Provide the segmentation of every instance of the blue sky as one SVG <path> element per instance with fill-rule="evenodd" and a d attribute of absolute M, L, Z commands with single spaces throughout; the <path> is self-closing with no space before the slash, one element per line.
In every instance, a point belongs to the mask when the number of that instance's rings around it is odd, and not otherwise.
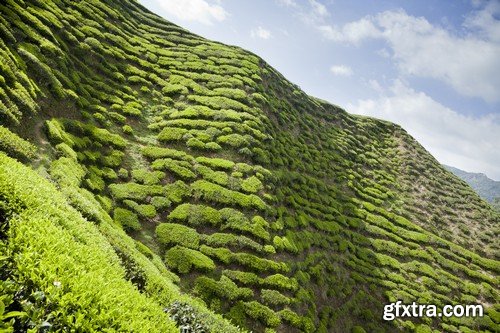
<path fill-rule="evenodd" d="M 143 5 L 164 18 L 206 38 L 232 45 L 237 45 L 256 53 L 309 94 L 326 100 L 345 108 L 348 112 L 376 117 L 400 124 L 442 163 L 451 165 L 467 171 L 485 173 L 491 178 L 500 180 L 500 1 L 464 0 L 433 1 L 411 0 L 400 1 L 390 0 L 370 1 L 346 0 L 139 0 Z"/>

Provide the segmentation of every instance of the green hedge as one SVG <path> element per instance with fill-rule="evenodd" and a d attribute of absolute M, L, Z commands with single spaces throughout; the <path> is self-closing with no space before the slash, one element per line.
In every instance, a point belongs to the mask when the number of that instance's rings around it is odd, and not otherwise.
<path fill-rule="evenodd" d="M 225 276 L 221 276 L 219 281 L 214 280 L 208 277 L 203 276 L 196 278 L 194 292 L 202 296 L 203 299 L 208 300 L 213 299 L 211 298 L 216 297 L 233 301 L 240 299 L 248 299 L 253 296 L 253 292 L 251 289 L 238 287 L 232 280 Z"/>
<path fill-rule="evenodd" d="M 134 213 L 128 210 L 123 208 L 118 207 L 114 209 L 113 216 L 115 221 L 122 225 L 125 230 L 131 230 L 135 231 L 141 229 L 141 225 L 138 218 L 137 214 Z"/>
<path fill-rule="evenodd" d="M 180 273 L 184 274 L 188 273 L 193 269 L 201 271 L 210 271 L 214 270 L 216 266 L 210 258 L 203 254 L 198 251 L 180 246 L 177 245 L 166 252 L 165 257 L 165 261 L 168 267 Z"/>
<path fill-rule="evenodd" d="M 259 303 L 260 302 L 252 301 L 250 302 L 243 302 L 244 306 L 245 312 L 249 317 L 259 320 L 269 327 L 278 327 L 281 323 L 281 317 L 272 310 L 266 306 Z"/>
<path fill-rule="evenodd" d="M 177 206 L 168 216 L 168 220 L 174 222 L 180 222 L 187 223 L 191 225 L 216 225 L 220 224 L 222 220 L 221 213 L 217 210 L 208 206 L 185 203 Z"/>
<path fill-rule="evenodd" d="M 53 330 L 93 331 L 112 327 L 119 331 L 151 331 L 179 332 L 177 328 L 163 311 L 161 306 L 138 291 L 136 287 L 124 279 L 125 272 L 111 246 L 95 225 L 87 223 L 78 212 L 67 204 L 66 199 L 52 184 L 28 168 L 0 153 L 0 194 L 4 209 L 10 217 L 6 243 L 0 249 L 0 255 L 8 257 L 16 269 L 12 271 L 8 280 L 24 290 L 24 298 L 35 292 L 44 295 L 43 300 L 33 303 L 31 309 L 22 320 L 26 322 L 40 323 L 49 318 Z M 109 311 L 111 304 L 116 311 Z"/>
<path fill-rule="evenodd" d="M 246 195 L 236 191 L 229 190 L 219 185 L 208 182 L 204 180 L 198 180 L 190 185 L 194 192 L 194 196 L 212 202 L 216 202 L 226 204 L 238 205 L 244 208 L 253 208 L 263 210 L 268 206 L 256 195 Z"/>
<path fill-rule="evenodd" d="M 13 157 L 19 157 L 28 159 L 34 157 L 37 150 L 35 146 L 29 142 L 21 138 L 7 128 L 0 125 L 0 149 L 8 154 Z"/>
<path fill-rule="evenodd" d="M 199 246 L 200 237 L 196 230 L 180 224 L 172 223 L 160 223 L 156 228 L 155 232 L 159 242 L 164 245 L 170 246 L 171 245 L 181 245 L 190 248 L 197 249 Z"/>

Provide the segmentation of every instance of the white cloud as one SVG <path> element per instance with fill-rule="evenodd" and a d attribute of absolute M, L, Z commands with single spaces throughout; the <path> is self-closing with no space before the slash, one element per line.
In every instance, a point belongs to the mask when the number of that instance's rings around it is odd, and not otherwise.
<path fill-rule="evenodd" d="M 481 9 L 474 12 L 466 18 L 464 22 L 464 26 L 470 29 L 476 29 L 483 37 L 499 42 L 500 40 L 500 21 L 494 18 L 500 16 L 500 2 L 492 1 L 486 4 L 484 8 Z"/>
<path fill-rule="evenodd" d="M 353 73 L 352 69 L 349 66 L 341 65 L 330 66 L 330 70 L 334 75 L 339 76 L 351 76 Z"/>
<path fill-rule="evenodd" d="M 301 20 L 307 24 L 314 26 L 318 26 L 324 24 L 326 18 L 330 16 L 330 12 L 328 11 L 327 7 L 317 0 L 309 0 L 308 5 L 298 6 L 296 7 L 297 13 Z"/>
<path fill-rule="evenodd" d="M 176 0 L 156 0 L 157 2 L 165 12 L 183 21 L 193 21 L 208 25 L 212 25 L 214 21 L 222 21 L 227 18 L 228 14 L 218 1 L 215 4 L 205 0 L 184 0 L 180 1 Z"/>
<path fill-rule="evenodd" d="M 309 0 L 309 3 L 312 9 L 312 14 L 318 17 L 325 17 L 330 15 L 328 10 L 327 9 L 323 4 L 318 1 L 314 0 Z"/>
<path fill-rule="evenodd" d="M 289 7 L 298 7 L 297 3 L 293 0 L 276 0 L 279 4 Z"/>
<path fill-rule="evenodd" d="M 251 30 L 251 34 L 252 38 L 258 37 L 259 38 L 267 40 L 268 39 L 272 37 L 272 35 L 270 31 L 259 26 L 257 29 L 255 29 Z"/>
<path fill-rule="evenodd" d="M 500 181 L 500 151 L 497 146 L 500 141 L 500 114 L 491 114 L 478 118 L 468 117 L 458 113 L 442 105 L 424 93 L 415 91 L 400 80 L 396 80 L 389 93 L 383 95 L 376 99 L 358 100 L 356 104 L 349 104 L 347 109 L 353 113 L 371 116 L 391 121 L 400 125 L 414 137 L 442 163 L 460 168 L 469 171 L 475 171 L 479 170 Z"/>
<path fill-rule="evenodd" d="M 373 90 L 379 93 L 381 93 L 385 90 L 384 89 L 380 83 L 376 80 L 374 79 L 370 79 L 367 83 L 368 86 Z"/>
<path fill-rule="evenodd" d="M 381 32 L 375 26 L 373 22 L 368 18 L 363 18 L 363 19 L 345 24 L 342 28 L 338 28 L 330 25 L 322 25 L 318 26 L 318 28 L 326 38 L 339 42 L 347 42 L 357 44 L 361 41 L 367 38 L 377 38 L 381 36 Z"/>
<path fill-rule="evenodd" d="M 475 12 L 464 21 L 464 27 L 469 32 L 462 36 L 452 33 L 441 27 L 433 25 L 424 18 L 411 16 L 402 10 L 382 12 L 375 16 L 368 16 L 340 27 L 329 25 L 316 25 L 325 37 L 334 41 L 358 44 L 367 38 L 378 38 L 386 41 L 391 51 L 390 55 L 396 62 L 401 73 L 415 76 L 433 78 L 446 83 L 462 95 L 472 97 L 478 97 L 490 102 L 500 101 L 499 89 L 500 85 L 500 23 L 494 16 L 500 14 L 500 5 L 491 3 L 481 10 Z"/>

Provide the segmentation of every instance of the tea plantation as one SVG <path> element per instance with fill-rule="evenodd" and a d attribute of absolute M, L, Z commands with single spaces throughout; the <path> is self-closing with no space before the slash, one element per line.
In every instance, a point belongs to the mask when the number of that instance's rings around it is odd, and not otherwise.
<path fill-rule="evenodd" d="M 206 40 L 158 17 L 133 0 L 52 0 L 5 0 L 0 5 L 0 332 L 480 332 L 500 332 L 500 270 L 499 215 L 465 183 L 450 173 L 399 126 L 380 120 L 351 115 L 337 106 L 309 96 L 254 54 L 239 48 Z M 437 304 L 482 304 L 485 312 L 483 317 L 399 318 L 389 322 L 382 319 L 384 304 L 397 301 Z"/>

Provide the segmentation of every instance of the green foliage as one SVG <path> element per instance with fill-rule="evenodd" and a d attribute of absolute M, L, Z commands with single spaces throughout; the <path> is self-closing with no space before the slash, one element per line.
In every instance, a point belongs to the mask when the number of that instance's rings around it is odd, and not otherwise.
<path fill-rule="evenodd" d="M 256 177 L 255 176 L 251 176 L 243 181 L 241 185 L 242 189 L 247 192 L 252 193 L 256 193 L 262 190 L 263 188 L 262 182 Z"/>
<path fill-rule="evenodd" d="M 191 194 L 191 188 L 181 180 L 179 180 L 174 183 L 166 185 L 163 190 L 166 194 L 167 199 L 168 199 L 172 202 L 177 203 L 182 202 L 184 198 L 189 197 Z"/>
<path fill-rule="evenodd" d="M 251 289 L 238 287 L 232 280 L 225 276 L 221 276 L 220 280 L 216 281 L 212 279 L 207 277 L 201 276 L 196 279 L 195 284 L 195 293 L 201 295 L 203 299 L 209 300 L 214 297 L 222 298 L 227 300 L 234 301 L 240 299 L 247 299 L 252 297 L 253 293 Z"/>
<path fill-rule="evenodd" d="M 151 204 L 139 204 L 134 201 L 130 200 L 124 200 L 123 203 L 129 208 L 136 212 L 140 217 L 145 218 L 150 218 L 148 219 L 154 218 L 157 214 L 155 206 Z"/>
<path fill-rule="evenodd" d="M 136 181 L 145 185 L 154 185 L 158 184 L 162 181 L 161 180 L 165 178 L 165 174 L 164 173 L 160 171 L 156 171 L 150 172 L 144 169 L 134 169 L 131 173 L 133 179 Z"/>
<path fill-rule="evenodd" d="M 189 204 L 185 203 L 187 204 L 182 204 L 176 207 L 168 216 L 168 221 L 187 223 L 194 226 L 201 225 L 217 225 L 221 223 L 222 218 L 220 212 L 213 208 L 208 206 L 200 205 Z"/>
<path fill-rule="evenodd" d="M 129 210 L 118 207 L 114 209 L 113 216 L 115 221 L 122 225 L 125 230 L 135 231 L 141 229 L 141 225 L 138 218 L 137 214 L 134 213 Z"/>
<path fill-rule="evenodd" d="M 223 248 L 214 248 L 204 245 L 200 246 L 200 251 L 204 254 L 208 256 L 216 259 L 224 263 L 225 264 L 229 264 L 232 260 L 232 253 L 229 249 Z"/>
<path fill-rule="evenodd" d="M 197 175 L 190 170 L 190 165 L 188 162 L 178 161 L 168 158 L 159 159 L 155 160 L 152 164 L 152 168 L 156 170 L 165 170 L 170 172 L 174 175 L 185 180 L 194 179 Z"/>
<path fill-rule="evenodd" d="M 235 163 L 231 161 L 219 158 L 210 158 L 202 156 L 200 156 L 196 158 L 197 162 L 205 165 L 212 168 L 217 169 L 226 170 L 230 170 L 234 167 Z"/>
<path fill-rule="evenodd" d="M 117 184 L 113 184 L 109 185 L 109 189 L 114 199 L 117 200 L 129 199 L 137 201 L 145 201 L 148 196 L 157 195 L 163 195 L 166 191 L 163 186 L 157 185 L 144 185 L 130 182 L 130 183 Z"/>
<path fill-rule="evenodd" d="M 261 292 L 261 296 L 263 303 L 270 306 L 285 305 L 289 305 L 291 302 L 290 298 L 285 296 L 279 292 L 275 290 L 266 289 L 262 289 Z"/>
<path fill-rule="evenodd" d="M 266 286 L 269 286 L 274 287 L 281 290 L 288 290 L 295 291 L 297 290 L 299 286 L 296 280 L 295 279 L 291 279 L 281 274 L 273 274 L 275 275 L 270 275 L 265 278 L 263 282 Z"/>
<path fill-rule="evenodd" d="M 182 274 L 188 273 L 193 269 L 201 271 L 212 271 L 216 267 L 214 263 L 210 258 L 203 254 L 198 251 L 180 246 L 177 245 L 166 252 L 165 256 L 165 260 L 166 264 L 169 268 L 174 270 Z"/>
<path fill-rule="evenodd" d="M 159 242 L 164 245 L 170 246 L 171 245 L 181 245 L 185 247 L 196 249 L 199 247 L 199 243 L 200 239 L 199 235 L 196 230 L 180 224 L 170 223 L 160 223 L 156 228 L 155 232 Z"/>
<path fill-rule="evenodd" d="M 266 306 L 259 303 L 255 301 L 249 302 L 244 302 L 245 313 L 252 318 L 262 321 L 267 326 L 272 327 L 276 327 L 280 325 L 281 319 L 276 313 Z"/>
<path fill-rule="evenodd" d="M 164 197 L 159 196 L 155 196 L 151 198 L 151 203 L 157 210 L 161 210 L 170 207 L 171 203 L 172 202 L 168 199 Z"/>
<path fill-rule="evenodd" d="M 75 187 L 79 186 L 82 180 L 86 173 L 86 170 L 74 160 L 70 158 L 66 157 L 62 157 L 57 160 L 51 163 L 50 169 L 49 171 L 52 178 L 62 187 Z"/>
<path fill-rule="evenodd" d="M 251 143 L 249 141 L 246 137 L 236 133 L 232 133 L 234 134 L 223 135 L 218 137 L 217 142 L 218 143 L 222 144 L 227 145 L 233 148 L 239 148 L 247 146 Z"/>
<path fill-rule="evenodd" d="M 153 300 L 140 293 L 130 282 L 123 279 L 124 270 L 119 264 L 119 260 L 106 239 L 99 231 L 95 225 L 87 223 L 78 212 L 68 205 L 64 196 L 55 189 L 53 185 L 28 168 L 0 154 L 0 191 L 3 202 L 17 215 L 12 215 L 9 222 L 8 242 L 2 246 L 0 256 L 7 256 L 12 263 L 6 271 L 2 269 L 3 274 L 9 272 L 8 283 L 16 286 L 27 293 L 19 293 L 26 316 L 19 324 L 30 322 L 40 326 L 47 317 L 53 330 L 62 330 L 66 329 L 90 331 L 100 327 L 112 327 L 124 331 L 159 330 L 176 333 L 177 329 L 163 312 L 161 306 Z M 83 319 L 75 320 L 82 312 L 93 314 Z M 111 303 L 117 311 L 103 311 L 109 308 Z"/>
<path fill-rule="evenodd" d="M 211 246 L 231 246 L 237 248 L 245 248 L 252 249 L 258 251 L 262 251 L 263 248 L 261 244 L 247 237 L 241 235 L 237 235 L 226 233 L 212 233 L 214 234 L 207 235 L 203 237 L 203 241 L 207 244 Z"/>
<path fill-rule="evenodd" d="M 150 146 L 146 146 L 141 149 L 142 154 L 145 156 L 154 160 L 162 158 L 167 158 L 178 159 L 182 160 L 186 159 L 188 155 L 185 152 L 169 148 L 158 147 Z"/>
<path fill-rule="evenodd" d="M 264 210 L 266 207 L 265 203 L 257 195 L 246 195 L 236 191 L 229 190 L 219 185 L 202 180 L 198 180 L 191 184 L 191 186 L 195 197 L 203 199 L 210 202 L 216 202 L 224 204 L 235 204 L 245 208 L 254 208 Z"/>
<path fill-rule="evenodd" d="M 209 331 L 209 325 L 205 322 L 206 320 L 203 315 L 200 315 L 193 307 L 188 304 L 182 303 L 178 301 L 175 301 L 168 307 L 165 310 L 173 321 L 175 321 L 178 327 L 182 327 L 186 332 L 195 333 L 201 333 Z"/>
<path fill-rule="evenodd" d="M 173 142 L 181 140 L 184 135 L 189 131 L 183 128 L 170 127 L 166 127 L 162 129 L 162 130 L 158 135 L 157 137 L 159 141 L 166 142 Z"/>
<path fill-rule="evenodd" d="M 29 142 L 21 138 L 7 128 L 0 125 L 0 150 L 1 150 L 14 157 L 27 158 L 33 158 L 37 150 L 35 146 Z"/>
<path fill-rule="evenodd" d="M 125 134 L 132 135 L 134 131 L 133 132 L 133 128 L 129 125 L 124 125 L 122 128 L 122 130 Z"/>

